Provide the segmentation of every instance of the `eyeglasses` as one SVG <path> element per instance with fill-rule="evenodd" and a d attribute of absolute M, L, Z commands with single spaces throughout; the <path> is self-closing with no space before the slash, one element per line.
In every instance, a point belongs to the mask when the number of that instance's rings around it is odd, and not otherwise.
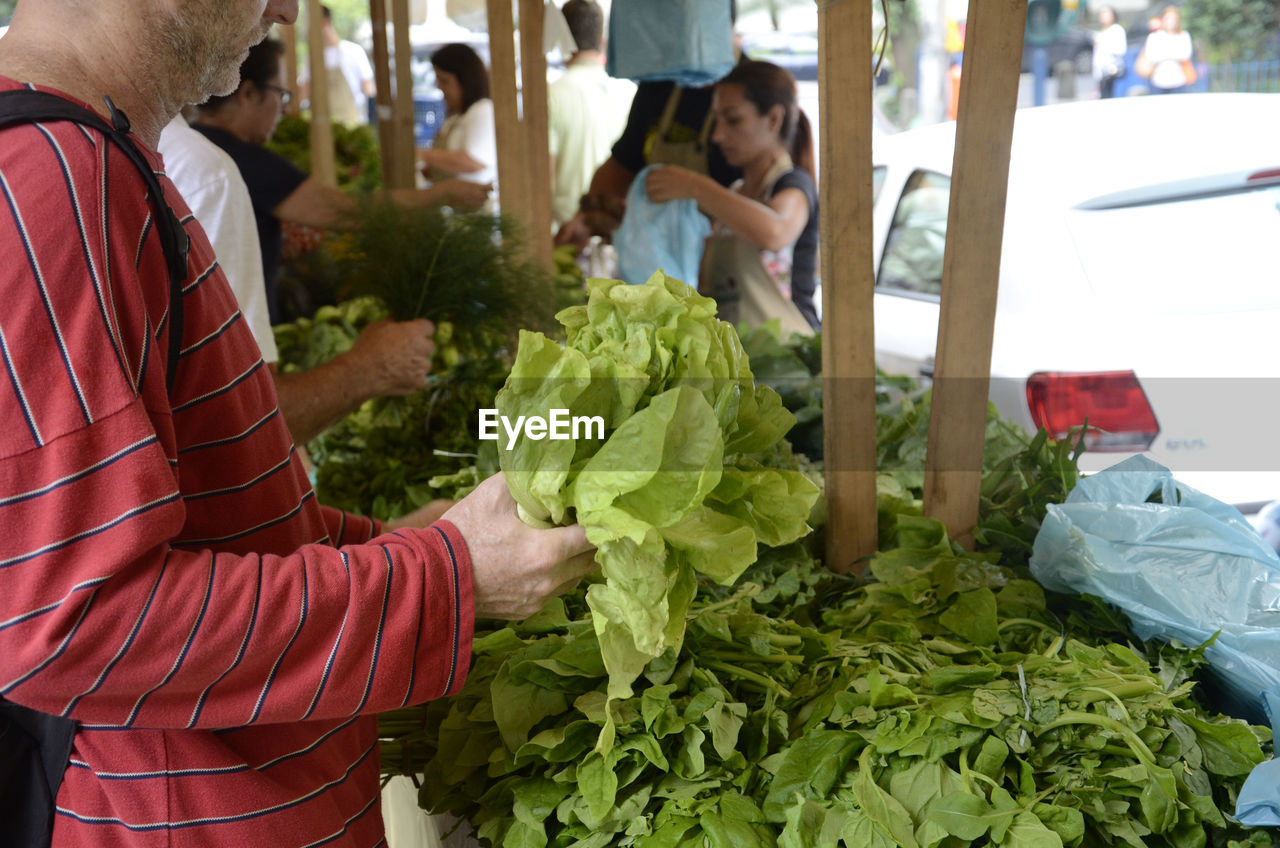
<path fill-rule="evenodd" d="M 276 93 L 280 98 L 282 105 L 286 106 L 290 104 L 293 96 L 290 90 L 278 85 L 267 83 L 263 87 Z"/>

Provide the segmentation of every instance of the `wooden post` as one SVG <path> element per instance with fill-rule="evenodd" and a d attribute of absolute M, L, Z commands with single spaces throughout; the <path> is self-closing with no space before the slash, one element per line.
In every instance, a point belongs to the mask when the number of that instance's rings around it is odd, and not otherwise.
<path fill-rule="evenodd" d="M 311 175 L 324 185 L 337 186 L 332 129 L 328 96 L 327 75 L 324 59 L 323 16 L 319 0 L 308 0 L 307 9 L 310 87 L 311 126 L 310 131 L 311 153 Z"/>
<path fill-rule="evenodd" d="M 863 0 L 839 0 L 819 5 L 819 48 L 821 267 L 823 302 L 824 444 L 827 509 L 827 567 L 841 573 L 861 571 L 866 565 L 858 561 L 877 550 L 877 514 L 875 429 L 875 368 L 873 306 L 874 282 L 872 238 L 872 21 L 870 5 Z"/>
<path fill-rule="evenodd" d="M 284 50 L 283 61 L 284 65 L 285 87 L 291 92 L 291 99 L 285 110 L 286 114 L 293 115 L 300 114 L 301 102 L 298 81 L 298 61 L 296 37 L 296 28 L 292 25 L 280 25 L 277 27 Z"/>
<path fill-rule="evenodd" d="M 547 96 L 546 59 L 543 46 L 544 26 L 544 8 L 542 0 L 519 0 L 522 79 L 522 126 L 524 131 L 527 180 L 527 215 L 525 223 L 531 259 L 549 270 L 553 268 L 553 256 L 551 208 L 552 202 Z"/>
<path fill-rule="evenodd" d="M 393 187 L 394 175 L 398 172 L 394 125 L 393 90 L 391 79 L 389 47 L 387 37 L 387 0 L 370 0 L 370 12 L 373 42 L 375 82 L 375 104 L 376 126 L 381 154 L 383 187 L 388 188 Z"/>
<path fill-rule="evenodd" d="M 924 494 L 925 514 L 943 520 L 951 537 L 970 548 L 978 512 L 994 320 L 997 297 L 1012 133 L 1015 113 L 1027 0 L 984 0 L 969 6 L 953 165 Z"/>
<path fill-rule="evenodd" d="M 394 27 L 395 57 L 395 88 L 394 133 L 396 150 L 394 172 L 391 186 L 398 188 L 412 188 L 416 185 L 415 142 L 414 128 L 415 118 L 413 99 L 411 66 L 412 52 L 409 35 L 410 18 L 409 11 L 409 0 L 392 0 L 392 16 Z"/>
<path fill-rule="evenodd" d="M 490 43 L 490 89 L 494 106 L 497 141 L 497 162 L 499 199 L 502 210 L 528 226 L 530 205 L 527 163 L 518 105 L 512 0 L 486 0 Z"/>

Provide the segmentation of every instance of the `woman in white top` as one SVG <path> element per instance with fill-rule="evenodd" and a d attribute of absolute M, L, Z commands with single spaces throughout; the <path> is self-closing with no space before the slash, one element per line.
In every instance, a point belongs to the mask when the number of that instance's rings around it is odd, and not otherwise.
<path fill-rule="evenodd" d="M 1093 76 L 1098 81 L 1100 97 L 1104 99 L 1113 97 L 1114 82 L 1125 74 L 1125 54 L 1127 47 L 1126 30 L 1117 22 L 1114 10 L 1111 6 L 1101 6 L 1098 11 L 1099 31 L 1095 34 L 1093 52 Z"/>
<path fill-rule="evenodd" d="M 475 183 L 491 184 L 496 182 L 496 136 L 493 103 L 489 96 L 489 77 L 483 62 L 473 49 L 463 43 L 447 44 L 432 54 L 431 59 L 437 82 L 445 101 L 446 117 L 430 148 L 419 148 L 416 156 L 419 168 L 432 182 L 453 177 Z"/>
<path fill-rule="evenodd" d="M 1189 64 L 1193 57 L 1193 49 L 1190 35 L 1182 27 L 1180 10 L 1174 6 L 1167 6 L 1161 15 L 1162 27 L 1149 34 L 1144 47 L 1145 58 L 1150 64 L 1152 71 L 1150 78 L 1152 93 L 1175 93 L 1185 90 L 1194 79 L 1188 76 L 1185 63 Z"/>

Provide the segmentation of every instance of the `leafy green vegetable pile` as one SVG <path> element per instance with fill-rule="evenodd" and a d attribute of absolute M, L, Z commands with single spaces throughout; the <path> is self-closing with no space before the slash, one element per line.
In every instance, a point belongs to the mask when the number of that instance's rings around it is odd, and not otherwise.
<path fill-rule="evenodd" d="M 1189 677 L 1200 655 L 1171 647 L 1149 657 L 1127 645 L 1094 638 L 1078 617 L 1067 620 L 1022 569 L 996 565 L 991 555 L 965 553 L 948 542 L 941 526 L 887 494 L 882 500 L 883 551 L 870 563 L 874 580 L 861 584 L 824 572 L 799 544 L 766 551 L 735 590 L 713 584 L 698 594 L 681 649 L 651 662 L 633 696 L 610 703 L 598 641 L 580 595 L 553 604 L 529 621 L 477 636 L 472 674 L 459 697 L 430 705 L 410 747 L 388 747 L 385 765 L 425 762 L 424 807 L 469 817 L 484 844 L 511 846 L 713 848 L 863 846 L 1111 846 L 1270 845 L 1268 833 L 1246 831 L 1226 819 L 1244 775 L 1263 758 L 1268 731 L 1210 714 L 1195 702 Z M 606 752 L 597 745 L 610 719 L 617 738 Z"/>
<path fill-rule="evenodd" d="M 502 457 L 518 501 L 536 518 L 583 521 L 605 552 L 606 572 L 525 622 L 476 632 L 470 675 L 460 696 L 381 717 L 383 770 L 425 775 L 420 803 L 470 820 L 482 844 L 512 848 L 818 848 L 998 846 L 1259 846 L 1273 844 L 1267 831 L 1246 831 L 1227 817 L 1244 776 L 1270 751 L 1270 732 L 1206 711 L 1192 682 L 1201 651 L 1133 642 L 1121 616 L 1090 600 L 1046 595 L 1025 568 L 1025 555 L 1048 503 L 1064 497 L 1076 478 L 1073 446 L 1027 436 L 990 415 L 977 553 L 963 551 L 919 507 L 928 396 L 885 401 L 876 426 L 881 457 L 879 550 L 862 580 L 829 573 L 813 558 L 814 539 L 760 534 L 759 558 L 742 572 L 709 549 L 737 550 L 729 536 L 704 523 L 697 534 L 667 533 L 690 515 L 756 521 L 770 509 L 793 520 L 810 501 L 802 486 L 748 493 L 760 510 L 727 508 L 725 480 L 781 468 L 795 481 L 804 462 L 781 445 L 787 419 L 773 393 L 750 388 L 733 334 L 702 313 L 704 303 L 663 279 L 638 288 L 594 283 L 589 306 L 566 316 L 568 347 L 528 334 L 498 406 L 510 414 L 542 414 L 554 406 L 597 412 L 610 421 L 610 441 L 525 443 Z M 609 657 L 619 642 L 626 662 L 644 638 L 653 650 L 623 691 Z M 482 474 L 471 469 L 451 482 L 467 486 Z M 720 481 L 703 480 L 719 456 Z M 613 590 L 628 580 L 639 585 L 634 595 Z M 748 463 L 733 443 L 757 449 Z M 886 398 L 902 386 L 882 380 Z"/>
<path fill-rule="evenodd" d="M 561 309 L 586 303 L 587 291 L 583 272 L 578 263 L 578 248 L 570 244 L 557 246 L 554 250 L 553 255 L 554 264 L 557 306 Z"/>
<path fill-rule="evenodd" d="M 533 522 L 565 523 L 576 519 L 596 547 L 603 580 L 587 592 L 603 663 L 610 673 L 609 698 L 625 698 L 650 659 L 681 649 L 685 620 L 699 574 L 719 583 L 732 583 L 756 557 L 758 544 L 777 546 L 803 537 L 818 488 L 802 474 L 765 465 L 778 450 L 789 452 L 783 437 L 794 421 L 774 391 L 754 384 L 748 360 L 731 326 L 716 319 L 714 302 L 660 272 L 640 287 L 609 280 L 591 280 L 588 304 L 563 310 L 558 317 L 568 333 L 565 346 L 539 333 L 523 332 L 509 379 L 495 401 L 499 414 L 510 421 L 567 409 L 569 416 L 599 419 L 602 432 L 561 440 L 523 439 L 499 443 L 499 462 L 515 500 Z M 606 719 L 602 750 L 609 747 L 609 723 Z"/>
<path fill-rule="evenodd" d="M 362 194 L 373 192 L 381 187 L 381 160 L 376 134 L 371 126 L 348 126 L 338 122 L 332 124 L 338 185 L 341 190 Z M 281 119 L 266 147 L 289 160 L 305 173 L 310 173 L 310 132 L 311 122 L 309 118 L 296 115 L 287 115 Z"/>
<path fill-rule="evenodd" d="M 315 473 L 315 486 L 320 502 L 381 519 L 399 517 L 439 497 L 453 497 L 454 489 L 444 482 L 444 491 L 432 482 L 437 475 L 451 475 L 476 464 L 477 409 L 490 406 L 507 373 L 507 364 L 495 355 L 451 355 L 438 327 L 438 354 L 429 388 L 408 397 L 375 399 L 367 402 L 307 445 Z M 314 317 L 274 328 L 280 355 L 280 367 L 285 373 L 309 369 L 349 349 L 360 331 L 372 321 L 387 317 L 386 309 L 376 298 L 357 298 L 321 308 Z M 496 458 L 486 466 L 488 474 L 496 470 Z"/>

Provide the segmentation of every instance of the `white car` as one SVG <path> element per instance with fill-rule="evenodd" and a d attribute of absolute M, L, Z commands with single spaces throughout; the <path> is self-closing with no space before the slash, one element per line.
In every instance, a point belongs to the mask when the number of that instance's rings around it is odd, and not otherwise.
<path fill-rule="evenodd" d="M 1005 416 L 1034 431 L 1040 425 L 1059 435 L 1088 420 L 1092 427 L 1081 469 L 1096 472 L 1138 451 L 1171 468 L 1182 482 L 1250 512 L 1280 496 L 1280 458 L 1275 450 L 1280 424 L 1280 94 L 1191 94 L 1087 101 L 1019 111 L 1015 120 L 989 396 Z M 955 123 L 875 138 L 875 328 L 878 365 L 892 373 L 931 375 L 935 349 Z"/>

